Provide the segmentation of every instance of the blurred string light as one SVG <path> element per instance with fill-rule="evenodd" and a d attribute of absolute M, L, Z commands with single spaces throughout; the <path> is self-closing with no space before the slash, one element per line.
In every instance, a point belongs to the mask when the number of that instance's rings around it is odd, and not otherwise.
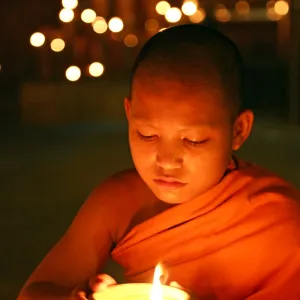
<path fill-rule="evenodd" d="M 161 1 L 157 3 L 155 8 L 157 13 L 161 15 L 165 15 L 167 11 L 171 8 L 170 4 L 166 1 Z"/>
<path fill-rule="evenodd" d="M 122 31 L 124 26 L 122 19 L 121 19 L 118 17 L 114 17 L 110 19 L 108 23 L 108 27 L 110 30 L 111 31 L 116 33 Z"/>
<path fill-rule="evenodd" d="M 241 15 L 246 15 L 250 13 L 250 6 L 248 2 L 243 0 L 238 1 L 235 5 L 235 8 L 238 14 Z"/>
<path fill-rule="evenodd" d="M 63 8 L 60 12 L 59 14 L 59 18 L 62 22 L 67 23 L 71 22 L 74 18 L 74 11 L 70 9 Z"/>
<path fill-rule="evenodd" d="M 198 6 L 196 1 L 188 0 L 187 0 L 183 2 L 181 9 L 184 15 L 189 16 L 194 15 L 197 11 Z"/>
<path fill-rule="evenodd" d="M 97 17 L 93 23 L 93 29 L 96 33 L 101 34 L 107 31 L 108 26 L 106 20 L 102 17 Z"/>
<path fill-rule="evenodd" d="M 43 34 L 39 32 L 36 32 L 32 34 L 30 38 L 30 44 L 35 47 L 40 47 L 44 44 L 46 39 L 44 35 L 45 34 Z"/>
<path fill-rule="evenodd" d="M 280 18 L 280 16 L 276 13 L 274 8 L 275 4 L 275 1 L 273 0 L 271 0 L 266 3 L 266 14 L 268 18 L 272 21 L 278 21 Z"/>
<path fill-rule="evenodd" d="M 81 76 L 81 70 L 76 66 L 70 66 L 66 71 L 65 76 L 66 74 L 66 78 L 70 81 L 74 82 L 78 80 Z"/>
<path fill-rule="evenodd" d="M 219 4 L 220 5 L 217 5 L 215 10 L 214 13 L 216 19 L 220 22 L 228 22 L 231 18 L 231 14 L 229 10 L 223 5 Z"/>
<path fill-rule="evenodd" d="M 175 7 L 172 7 L 168 9 L 165 15 L 166 20 L 171 23 L 175 23 L 179 22 L 182 16 L 181 10 L 179 8 Z"/>
<path fill-rule="evenodd" d="M 157 20 L 152 18 L 153 19 L 149 19 L 145 22 L 145 26 L 146 30 L 154 32 L 152 31 L 158 31 L 159 27 L 159 22 Z"/>
<path fill-rule="evenodd" d="M 103 64 L 102 64 L 99 62 L 92 62 L 94 63 L 90 64 L 89 68 L 89 72 L 91 76 L 96 77 L 100 77 L 104 72 L 104 68 Z"/>
<path fill-rule="evenodd" d="M 138 43 L 138 37 L 137 39 L 136 35 L 132 34 L 128 34 L 125 38 L 124 40 L 124 44 L 128 47 L 135 47 Z"/>
<path fill-rule="evenodd" d="M 78 0 L 62 0 L 62 5 L 65 9 L 69 9 L 71 10 L 75 9 L 78 5 Z"/>
<path fill-rule="evenodd" d="M 193 23 L 201 23 L 206 17 L 206 13 L 204 9 L 200 8 L 198 8 L 198 9 L 195 14 L 194 14 L 191 16 L 189 16 L 189 20 Z"/>
<path fill-rule="evenodd" d="M 52 41 L 50 45 L 51 49 L 55 52 L 60 52 L 65 48 L 65 44 L 64 40 L 60 39 L 61 38 L 57 38 L 53 40 Z"/>
<path fill-rule="evenodd" d="M 277 0 L 275 4 L 274 5 L 274 9 L 275 13 L 279 15 L 280 16 L 284 16 L 284 15 L 288 14 L 289 10 L 289 5 L 286 1 L 280 0 L 278 2 Z"/>
<path fill-rule="evenodd" d="M 95 11 L 91 9 L 86 9 L 82 11 L 81 16 L 81 20 L 85 23 L 93 23 L 95 20 L 97 16 Z"/>

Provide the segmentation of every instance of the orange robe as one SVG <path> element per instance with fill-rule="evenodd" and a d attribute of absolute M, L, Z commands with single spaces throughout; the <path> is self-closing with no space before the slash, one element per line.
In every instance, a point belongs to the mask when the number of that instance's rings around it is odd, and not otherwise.
<path fill-rule="evenodd" d="M 125 275 L 129 282 L 152 282 L 154 268 L 158 262 L 163 263 L 169 274 L 168 281 L 176 281 L 185 288 L 193 292 L 197 299 L 204 299 L 239 300 L 286 299 L 293 300 L 300 299 L 300 212 L 299 207 L 300 193 L 288 183 L 260 167 L 238 161 L 238 168 L 226 175 L 220 183 L 204 194 L 191 201 L 174 206 L 135 226 L 119 241 L 112 252 L 112 256 L 124 269 Z"/>

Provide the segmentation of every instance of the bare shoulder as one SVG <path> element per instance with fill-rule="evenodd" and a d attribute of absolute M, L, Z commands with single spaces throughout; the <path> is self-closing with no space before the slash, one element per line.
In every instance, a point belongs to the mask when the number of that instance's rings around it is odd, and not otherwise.
<path fill-rule="evenodd" d="M 92 193 L 94 196 L 106 194 L 111 197 L 112 196 L 119 195 L 120 193 L 124 196 L 131 192 L 134 187 L 139 189 L 145 187 L 144 183 L 135 169 L 127 169 L 114 174 L 100 183 L 99 185 L 95 187 L 94 191 Z"/>
<path fill-rule="evenodd" d="M 85 205 L 92 206 L 96 208 L 100 208 L 108 210 L 119 208 L 125 205 L 131 204 L 131 206 L 138 205 L 141 200 L 146 198 L 148 193 L 149 195 L 149 190 L 135 169 L 129 169 L 116 173 L 100 183 L 98 186 L 96 186 L 89 196 L 87 200 Z"/>

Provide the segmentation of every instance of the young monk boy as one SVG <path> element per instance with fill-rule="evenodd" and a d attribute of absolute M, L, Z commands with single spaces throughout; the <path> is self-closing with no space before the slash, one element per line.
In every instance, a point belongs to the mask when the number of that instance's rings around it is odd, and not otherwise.
<path fill-rule="evenodd" d="M 135 168 L 117 174 L 97 187 L 83 206 L 65 235 L 49 253 L 29 278 L 17 299 L 85 299 L 85 285 L 90 281 L 90 289 L 94 292 L 115 281 L 106 274 L 97 277 L 109 255 L 122 266 L 128 282 L 152 282 L 154 268 L 159 262 L 163 263 L 169 274 L 167 283 L 175 281 L 200 299 L 240 300 L 285 299 L 293 300 L 300 299 L 300 235 L 299 192 L 287 182 L 258 166 L 241 161 L 233 156 L 232 152 L 239 149 L 250 133 L 253 121 L 252 111 L 242 109 L 243 75 L 242 59 L 235 45 L 221 33 L 200 25 L 184 25 L 170 28 L 154 36 L 145 44 L 136 61 L 132 76 L 130 96 L 125 99 L 125 108 L 129 126 L 129 141 Z"/>

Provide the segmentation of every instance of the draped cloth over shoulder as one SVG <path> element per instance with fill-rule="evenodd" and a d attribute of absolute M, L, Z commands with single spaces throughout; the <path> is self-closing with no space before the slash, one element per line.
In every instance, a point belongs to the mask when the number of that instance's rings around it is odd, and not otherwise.
<path fill-rule="evenodd" d="M 169 273 L 169 281 L 176 281 L 181 285 L 190 290 L 200 299 L 244 299 L 248 297 L 252 300 L 269 299 L 300 299 L 300 217 L 298 204 L 296 200 L 300 199 L 299 194 L 296 190 L 284 181 L 256 166 L 239 161 L 239 167 L 225 176 L 221 182 L 209 191 L 193 200 L 173 207 L 153 217 L 134 227 L 118 244 L 112 252 L 112 257 L 124 268 L 126 277 L 129 282 L 152 282 L 153 271 L 158 262 L 162 262 Z M 268 297 L 275 294 L 278 298 Z"/>

